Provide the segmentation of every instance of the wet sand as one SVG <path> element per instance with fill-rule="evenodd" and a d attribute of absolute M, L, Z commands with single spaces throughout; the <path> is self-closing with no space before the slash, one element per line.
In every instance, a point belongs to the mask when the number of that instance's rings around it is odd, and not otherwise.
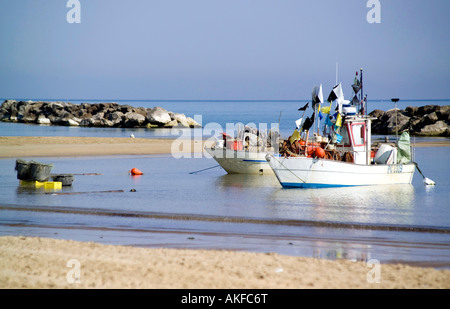
<path fill-rule="evenodd" d="M 156 154 L 187 153 L 202 152 L 204 141 L 193 141 L 180 143 L 182 140 L 170 139 L 121 138 L 97 137 L 21 137 L 11 137 L 0 137 L 0 158 L 23 157 L 29 157 L 33 156 L 40 157 L 71 156 L 90 156 L 113 155 L 143 155 Z"/>
<path fill-rule="evenodd" d="M 201 152 L 206 141 L 192 141 L 189 146 L 188 142 L 182 145 L 173 144 L 181 140 L 169 139 L 120 138 L 98 137 L 15 137 L 0 137 L 0 158 L 30 157 L 78 156 L 120 155 L 139 155 Z M 429 142 L 422 142 L 414 144 L 417 147 L 450 147 L 450 139 L 445 141 Z"/>
<path fill-rule="evenodd" d="M 300 257 L 285 256 L 273 253 L 258 253 L 210 250 L 156 249 L 106 245 L 88 242 L 29 237 L 8 237 L 0 237 L 0 288 L 120 288 L 179 289 L 358 289 L 386 289 L 403 288 L 446 289 L 450 288 L 450 270 L 440 270 L 396 264 L 369 265 L 364 262 L 356 262 L 345 260 L 334 261 Z"/>

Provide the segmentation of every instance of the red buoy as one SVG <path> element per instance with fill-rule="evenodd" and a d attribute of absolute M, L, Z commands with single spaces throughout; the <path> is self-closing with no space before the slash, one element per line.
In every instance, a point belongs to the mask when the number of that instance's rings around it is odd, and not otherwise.
<path fill-rule="evenodd" d="M 325 156 L 325 150 L 323 148 L 317 147 L 316 149 L 315 147 L 315 151 L 314 153 L 317 158 L 324 158 Z"/>
<path fill-rule="evenodd" d="M 142 173 L 139 169 L 135 168 L 133 168 L 129 171 L 131 174 L 132 175 L 143 175 L 143 171 Z"/>

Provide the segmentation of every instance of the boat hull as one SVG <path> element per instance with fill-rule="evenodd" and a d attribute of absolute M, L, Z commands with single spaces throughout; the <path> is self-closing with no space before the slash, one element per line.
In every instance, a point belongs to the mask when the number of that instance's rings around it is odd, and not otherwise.
<path fill-rule="evenodd" d="M 397 184 L 411 184 L 415 168 L 415 164 L 375 165 L 361 165 L 338 161 L 300 157 L 291 157 L 287 158 L 270 155 L 267 159 L 270 165 L 281 185 L 285 188 L 320 188 L 333 187 L 356 186 L 382 185 Z"/>
<path fill-rule="evenodd" d="M 254 152 L 242 150 L 232 150 L 223 148 L 215 149 L 210 148 L 206 148 L 206 150 L 222 167 L 227 173 L 232 174 L 253 174 L 272 175 L 274 174 L 266 159 L 267 152 Z"/>

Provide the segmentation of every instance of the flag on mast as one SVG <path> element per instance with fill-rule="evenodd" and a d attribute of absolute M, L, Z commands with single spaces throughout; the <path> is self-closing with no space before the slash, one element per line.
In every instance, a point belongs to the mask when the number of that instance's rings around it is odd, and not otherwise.
<path fill-rule="evenodd" d="M 358 72 L 356 72 L 356 74 L 353 85 L 352 86 L 353 89 L 355 93 L 355 95 L 358 94 L 358 93 L 361 89 L 361 83 L 359 79 L 358 78 Z"/>
<path fill-rule="evenodd" d="M 341 83 L 338 84 L 340 85 L 336 85 L 331 92 L 327 100 L 328 102 L 332 102 L 336 100 L 340 103 L 344 100 L 344 94 L 343 92 Z"/>
<path fill-rule="evenodd" d="M 305 111 L 309 106 L 309 102 L 302 107 L 297 110 L 299 111 Z"/>
<path fill-rule="evenodd" d="M 312 91 L 312 105 L 314 109 L 315 107 L 315 105 L 319 103 L 323 103 L 323 97 L 322 84 L 319 86 L 315 86 Z"/>

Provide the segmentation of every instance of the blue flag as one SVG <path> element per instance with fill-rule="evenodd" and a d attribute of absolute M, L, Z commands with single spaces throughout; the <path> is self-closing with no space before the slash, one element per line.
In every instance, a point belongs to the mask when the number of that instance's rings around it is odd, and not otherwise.
<path fill-rule="evenodd" d="M 327 115 L 325 120 L 325 124 L 330 127 L 334 126 L 333 125 L 333 123 L 331 121 L 331 116 Z"/>

